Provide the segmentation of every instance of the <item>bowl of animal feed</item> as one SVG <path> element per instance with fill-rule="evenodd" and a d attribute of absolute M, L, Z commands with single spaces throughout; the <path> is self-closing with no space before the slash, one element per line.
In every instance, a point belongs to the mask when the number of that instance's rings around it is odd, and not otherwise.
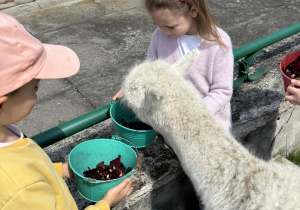
<path fill-rule="evenodd" d="M 287 88 L 291 83 L 291 79 L 293 79 L 300 80 L 300 51 L 295 51 L 297 52 L 293 52 L 285 56 L 279 64 L 279 68 L 283 78 L 285 93 L 287 89 Z"/>
<path fill-rule="evenodd" d="M 150 126 L 142 122 L 131 110 L 127 108 L 125 104 L 124 104 L 119 101 L 112 101 L 110 108 L 110 116 L 113 122 L 116 134 L 116 138 L 129 145 L 138 148 L 142 148 L 152 144 L 157 134 L 157 132 Z"/>
<path fill-rule="evenodd" d="M 121 141 L 110 139 L 93 139 L 81 143 L 74 147 L 71 151 L 68 159 L 70 167 L 74 173 L 74 177 L 76 182 L 77 190 L 81 196 L 90 201 L 97 202 L 102 199 L 106 192 L 113 187 L 119 184 L 125 179 L 131 176 L 131 175 L 135 169 L 137 158 L 137 152 L 131 147 Z"/>

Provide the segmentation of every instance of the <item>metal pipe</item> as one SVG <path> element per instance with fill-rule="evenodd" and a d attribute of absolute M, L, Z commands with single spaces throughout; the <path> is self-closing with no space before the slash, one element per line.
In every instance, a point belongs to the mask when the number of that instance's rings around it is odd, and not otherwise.
<path fill-rule="evenodd" d="M 300 32 L 300 22 L 298 23 L 293 25 L 274 33 L 257 40 L 247 44 L 241 47 L 236 49 L 233 51 L 234 57 L 234 61 L 236 61 L 241 58 L 251 54 L 265 47 L 275 43 L 283 39 L 293 35 L 299 32 Z"/>
<path fill-rule="evenodd" d="M 109 118 L 109 110 L 110 104 L 109 104 L 102 107 L 87 113 L 53 128 L 52 128 L 33 137 L 34 141 L 40 146 L 43 148 L 72 135 L 76 133 L 92 126 Z"/>

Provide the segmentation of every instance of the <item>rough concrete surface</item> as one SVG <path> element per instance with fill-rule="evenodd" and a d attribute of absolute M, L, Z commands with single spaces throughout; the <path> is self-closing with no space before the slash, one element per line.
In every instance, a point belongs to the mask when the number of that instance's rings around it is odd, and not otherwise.
<path fill-rule="evenodd" d="M 122 80 L 132 66 L 142 62 L 145 58 L 152 33 L 156 27 L 150 19 L 142 4 L 142 0 L 66 0 L 60 1 L 39 0 L 2 10 L 6 13 L 14 16 L 39 39 L 45 43 L 60 44 L 72 48 L 78 55 L 81 61 L 81 68 L 78 74 L 68 79 L 54 80 L 44 80 L 40 83 L 39 98 L 38 103 L 27 118 L 17 124 L 27 135 L 32 136 L 49 129 L 61 123 L 72 119 L 109 103 L 114 95 L 120 88 Z M 245 144 L 262 144 L 261 141 L 255 142 L 258 136 L 265 136 L 272 141 L 280 131 L 289 129 L 284 127 L 290 118 L 291 106 L 283 101 L 284 92 L 282 80 L 278 67 L 278 62 L 287 54 L 300 48 L 300 37 L 299 33 L 266 48 L 269 53 L 258 56 L 250 69 L 252 73 L 260 66 L 266 67 L 266 72 L 262 78 L 254 82 L 245 83 L 233 94 L 232 105 L 234 129 L 233 133 L 241 139 L 245 139 Z M 300 0 L 262 0 L 208 0 L 211 11 L 215 18 L 231 37 L 234 49 L 290 26 L 299 22 Z M 64 161 L 73 147 L 84 140 L 96 138 L 109 138 L 115 133 L 110 119 L 107 120 L 53 145 L 45 149 L 53 161 Z M 73 195 L 80 209 L 90 203 L 79 196 L 76 191 L 74 181 L 67 181 Z M 269 123 L 273 129 L 271 133 L 255 129 Z M 166 209 L 185 209 L 179 205 L 165 208 Z M 155 203 L 158 208 L 161 200 L 155 199 Z M 134 209 L 145 209 L 142 204 Z M 150 197 L 146 197 L 145 203 L 149 201 Z M 268 141 L 267 145 L 273 143 Z M 268 145 L 266 150 L 270 150 Z M 163 188 L 168 191 L 168 187 Z"/>

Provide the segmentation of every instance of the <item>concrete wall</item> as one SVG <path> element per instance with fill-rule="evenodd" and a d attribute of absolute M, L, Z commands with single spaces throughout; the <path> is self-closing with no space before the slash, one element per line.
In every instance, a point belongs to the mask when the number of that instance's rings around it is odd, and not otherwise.
<path fill-rule="evenodd" d="M 267 160 L 277 155 L 281 155 L 285 156 L 294 150 L 295 148 L 300 146 L 300 134 L 299 123 L 300 115 L 299 106 L 295 106 L 284 100 L 284 88 L 282 76 L 279 71 L 279 63 L 287 54 L 300 50 L 300 33 L 289 37 L 266 48 L 267 54 L 263 54 L 257 57 L 250 68 L 250 75 L 260 67 L 264 67 L 266 71 L 262 77 L 258 81 L 244 83 L 233 95 L 232 100 L 233 135 L 249 149 L 253 153 L 262 158 Z"/>

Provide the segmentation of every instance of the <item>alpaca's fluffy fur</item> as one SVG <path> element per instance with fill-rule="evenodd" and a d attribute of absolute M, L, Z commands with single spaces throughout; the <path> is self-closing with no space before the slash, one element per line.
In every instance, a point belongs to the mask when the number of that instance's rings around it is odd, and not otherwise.
<path fill-rule="evenodd" d="M 167 144 L 171 146 L 178 157 L 184 170 L 191 180 L 195 189 L 202 199 L 206 209 L 211 210 L 251 210 L 300 209 L 300 170 L 296 165 L 289 166 L 270 161 L 266 162 L 253 156 L 248 151 L 223 129 L 221 125 L 215 120 L 190 82 L 184 79 L 184 75 L 200 52 L 196 50 L 190 52 L 176 63 L 170 65 L 160 60 L 152 62 L 145 62 L 133 68 L 126 78 L 123 85 L 124 96 L 123 100 L 142 121 L 150 125 L 163 136 Z"/>

